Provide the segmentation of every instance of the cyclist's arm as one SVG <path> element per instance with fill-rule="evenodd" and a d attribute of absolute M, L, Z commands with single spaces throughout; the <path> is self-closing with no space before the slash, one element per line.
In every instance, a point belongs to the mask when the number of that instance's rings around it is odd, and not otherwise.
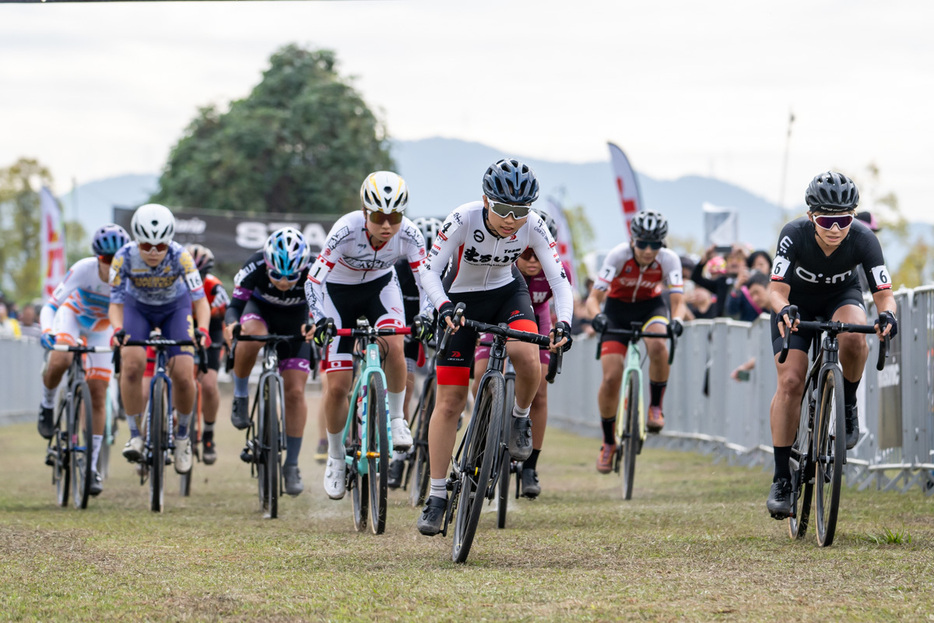
<path fill-rule="evenodd" d="M 323 303 L 325 296 L 324 289 L 324 285 L 329 274 L 334 265 L 334 263 L 325 258 L 321 253 L 309 271 L 307 280 L 304 285 L 304 291 L 309 310 L 309 315 L 313 324 L 325 317 L 323 309 Z"/>
<path fill-rule="evenodd" d="M 441 277 L 443 272 L 454 252 L 463 243 L 465 234 L 464 219 L 460 212 L 456 211 L 447 217 L 423 266 L 420 270 L 420 282 L 433 308 L 437 310 L 449 299 L 444 289 Z M 458 266 L 452 269 L 458 271 Z"/>
<path fill-rule="evenodd" d="M 670 292 L 670 302 L 671 308 L 670 310 L 672 319 L 678 319 L 680 322 L 684 320 L 686 312 L 686 307 L 683 294 L 680 292 Z"/>
<path fill-rule="evenodd" d="M 557 251 L 557 244 L 552 240 L 547 228 L 540 216 L 536 215 L 538 220 L 530 233 L 530 244 L 539 260 L 553 294 L 557 320 L 566 322 L 570 326 L 573 315 L 573 295 L 569 281 L 560 257 Z"/>
<path fill-rule="evenodd" d="M 602 306 L 607 296 L 607 290 L 593 287 L 590 292 L 586 300 L 585 305 L 588 316 L 592 318 L 602 312 Z"/>
<path fill-rule="evenodd" d="M 206 329 L 208 328 L 210 324 L 211 310 L 206 297 L 201 298 L 193 301 L 192 305 L 196 323 L 196 326 Z"/>
<path fill-rule="evenodd" d="M 124 313 L 124 307 L 122 303 L 116 303 L 111 300 L 108 310 L 108 315 L 111 327 L 115 329 L 123 327 Z"/>
<path fill-rule="evenodd" d="M 780 312 L 784 307 L 790 304 L 789 297 L 790 297 L 791 287 L 789 284 L 777 281 L 771 281 L 769 288 L 769 301 L 772 310 L 776 310 L 776 313 Z M 778 328 L 781 335 L 784 338 L 785 330 L 784 322 L 778 322 Z"/>
<path fill-rule="evenodd" d="M 895 315 L 897 310 L 897 305 L 894 295 L 890 289 L 883 289 L 873 293 L 873 300 L 878 314 L 887 311 Z"/>

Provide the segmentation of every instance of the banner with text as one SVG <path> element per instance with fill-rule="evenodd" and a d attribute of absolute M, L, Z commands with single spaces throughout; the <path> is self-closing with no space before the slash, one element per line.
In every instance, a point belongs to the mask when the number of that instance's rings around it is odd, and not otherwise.
<path fill-rule="evenodd" d="M 636 212 L 643 208 L 640 192 L 635 174 L 626 156 L 620 147 L 611 142 L 608 142 L 615 181 L 625 221 L 627 234 L 629 234 L 631 221 Z"/>
<path fill-rule="evenodd" d="M 42 187 L 40 194 L 40 246 L 41 268 L 43 279 L 43 298 L 49 298 L 56 287 L 63 280 L 67 270 L 67 263 L 65 249 L 64 225 L 60 205 L 48 187 Z"/>

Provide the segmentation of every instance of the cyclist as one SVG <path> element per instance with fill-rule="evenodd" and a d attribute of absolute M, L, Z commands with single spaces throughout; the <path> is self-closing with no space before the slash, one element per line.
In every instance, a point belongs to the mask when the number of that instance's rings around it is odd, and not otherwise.
<path fill-rule="evenodd" d="M 446 356 L 437 360 L 437 395 L 429 430 L 430 493 L 416 527 L 424 535 L 434 535 L 440 531 L 446 506 L 446 477 L 454 446 L 458 420 L 467 400 L 470 371 L 477 333 L 469 328 L 454 327 L 452 317 L 456 302 L 465 302 L 470 318 L 489 323 L 506 322 L 513 329 L 538 332 L 528 288 L 523 278 L 513 273 L 513 264 L 528 247 L 542 260 L 542 269 L 554 294 L 558 321 L 555 326 L 566 336 L 551 346 L 569 348 L 573 301 L 571 288 L 556 251 L 556 245 L 540 215 L 531 210 L 531 204 L 538 198 L 539 185 L 533 171 L 526 165 L 514 159 L 501 159 L 487 169 L 482 180 L 483 199 L 461 205 L 448 216 L 430 252 L 424 283 L 431 303 L 443 321 L 439 326 L 453 329 Z M 506 347 L 516 373 L 514 414 L 504 425 L 509 427 L 508 450 L 516 460 L 528 460 L 533 446 L 529 409 L 540 384 L 541 368 L 537 344 L 511 340 Z M 447 285 L 442 282 L 442 273 L 453 256 L 454 264 L 448 272 Z"/>
<path fill-rule="evenodd" d="M 644 332 L 665 334 L 669 323 L 675 336 L 682 333 L 682 322 L 686 309 L 683 298 L 683 285 L 680 257 L 664 245 L 669 222 L 657 211 L 640 211 L 631 220 L 631 241 L 616 246 L 606 257 L 586 302 L 588 313 L 593 314 L 592 327 L 599 333 L 608 328 L 630 329 L 632 322 L 640 321 Z M 616 451 L 615 424 L 627 345 L 624 336 L 604 335 L 600 345 L 602 378 L 598 394 L 598 403 L 604 440 L 596 464 L 597 472 L 609 474 Z M 649 359 L 650 403 L 646 425 L 650 432 L 658 432 L 665 426 L 662 405 L 670 369 L 668 362 L 668 344 L 662 339 L 648 339 L 645 345 Z M 663 284 L 668 286 L 670 315 L 662 294 Z M 601 313 L 601 306 L 605 301 L 605 308 Z"/>
<path fill-rule="evenodd" d="M 175 218 L 169 209 L 159 204 L 147 204 L 137 209 L 131 220 L 131 230 L 135 240 L 121 248 L 114 257 L 110 272 L 111 295 L 109 311 L 110 322 L 114 329 L 112 343 L 122 348 L 121 393 L 126 411 L 130 437 L 123 451 L 124 458 L 137 462 L 142 456 L 144 441 L 140 435 L 138 419 L 145 407 L 143 380 L 146 364 L 146 352 L 143 347 L 121 347 L 127 339 L 146 340 L 154 328 L 159 328 L 164 338 L 172 340 L 196 340 L 206 347 L 211 346 L 208 331 L 210 312 L 200 275 L 190 254 L 174 240 Z M 173 346 L 168 349 L 173 402 L 177 417 L 174 462 L 176 472 L 183 474 L 191 470 L 192 453 L 189 427 L 194 410 L 195 391 L 193 371 L 194 348 Z M 196 332 L 193 321 L 193 313 L 198 327 Z"/>
<path fill-rule="evenodd" d="M 791 512 L 790 451 L 797 431 L 808 363 L 808 349 L 815 336 L 813 331 L 797 330 L 799 320 L 813 320 L 818 317 L 847 323 L 866 324 L 866 313 L 856 268 L 862 266 L 868 279 L 874 303 L 879 313 L 875 323 L 878 337 L 897 334 L 896 304 L 880 243 L 869 227 L 854 218 L 859 199 L 858 189 L 853 181 L 841 173 L 829 171 L 815 176 L 805 192 L 808 214 L 783 226 L 773 262 L 769 292 L 772 315 L 772 339 L 778 375 L 777 389 L 769 408 L 775 466 L 767 507 L 772 517 L 783 520 Z M 838 337 L 839 357 L 844 379 L 845 426 L 847 449 L 854 448 L 859 438 L 856 394 L 868 354 L 868 344 L 862 334 L 842 332 Z M 787 357 L 783 364 L 777 363 L 784 335 L 789 326 L 792 332 Z"/>
<path fill-rule="evenodd" d="M 95 231 L 92 240 L 92 249 L 96 257 L 89 257 L 78 261 L 71 267 L 40 312 L 41 342 L 45 348 L 60 344 L 77 345 L 80 338 L 85 338 L 88 346 L 108 346 L 111 334 L 108 311 L 111 289 L 109 282 L 110 265 L 117 251 L 131 240 L 126 231 L 118 225 L 108 224 Z M 86 378 L 91 395 L 92 411 L 92 477 L 89 490 L 93 496 L 102 492 L 102 480 L 97 467 L 106 421 L 106 394 L 112 372 L 112 355 L 105 353 L 89 353 L 87 357 Z M 49 354 L 43 374 L 43 392 L 40 404 L 38 429 L 41 436 L 49 440 L 53 435 L 55 393 L 65 372 L 71 364 L 74 353 L 53 351 Z"/>
<path fill-rule="evenodd" d="M 413 271 L 407 258 L 399 258 L 394 266 L 398 278 L 403 298 L 406 325 L 411 326 L 421 307 L 421 293 Z M 410 405 L 415 386 L 415 370 L 424 359 L 421 343 L 415 336 L 405 336 L 404 341 L 404 354 L 407 373 L 403 413 L 408 421 L 411 412 Z M 443 224 L 442 220 L 432 217 L 416 217 L 412 222 L 423 235 L 426 252 L 431 247 L 437 234 Z M 388 481 L 389 488 L 396 488 L 400 487 L 405 463 L 405 456 L 395 454 L 389 468 Z"/>
<path fill-rule="evenodd" d="M 220 366 L 223 337 L 224 317 L 230 298 L 220 279 L 210 272 L 215 264 L 214 253 L 208 248 L 199 244 L 189 244 L 186 248 L 191 255 L 203 280 L 204 289 L 211 311 L 210 322 L 208 330 L 212 345 L 206 350 L 208 369 L 206 373 L 199 373 L 201 384 L 201 406 L 204 419 L 202 433 L 202 457 L 206 465 L 212 465 L 217 459 L 216 445 L 214 439 L 214 430 L 219 404 L 219 394 L 217 377 Z"/>
<path fill-rule="evenodd" d="M 224 334 L 229 349 L 236 325 L 241 325 L 241 333 L 247 335 L 279 334 L 284 335 L 300 334 L 308 320 L 308 309 L 301 285 L 308 273 L 311 253 L 303 234 L 290 226 L 274 232 L 268 237 L 262 250 L 253 254 L 234 277 L 234 291 L 226 312 Z M 287 495 L 298 496 L 304 488 L 298 464 L 307 417 L 305 388 L 310 370 L 311 346 L 303 340 L 278 344 L 279 371 L 283 379 L 286 446 L 286 456 L 282 471 Z M 242 430 L 250 426 L 249 399 L 249 378 L 259 352 L 264 345 L 260 342 L 240 342 L 237 346 L 232 373 L 234 388 L 231 422 L 235 428 Z"/>
<path fill-rule="evenodd" d="M 542 448 L 547 422 L 547 393 L 548 385 L 546 378 L 551 353 L 546 349 L 540 348 L 539 355 L 542 366 L 541 380 L 530 409 L 530 420 L 532 424 L 532 451 L 529 457 L 522 462 L 522 470 L 520 476 L 522 496 L 535 499 L 541 492 L 537 470 L 537 462 Z M 539 333 L 546 336 L 550 333 L 552 325 L 550 305 L 553 293 L 542 270 L 542 265 L 532 248 L 527 248 L 517 259 L 515 266 L 524 279 L 529 292 Z M 472 392 L 475 396 L 481 378 L 487 366 L 490 348 L 481 344 L 475 351 L 474 360 L 474 374 Z M 538 212 L 543 219 L 553 239 L 557 239 L 557 222 L 546 212 Z M 561 262 L 566 274 L 570 275 L 570 266 L 565 262 Z M 481 338 L 481 342 L 492 341 L 492 336 L 485 334 Z"/>
<path fill-rule="evenodd" d="M 408 199 L 408 191 L 404 179 L 389 170 L 370 173 L 362 183 L 360 193 L 362 209 L 345 215 L 334 224 L 305 284 L 305 292 L 316 329 L 308 337 L 323 346 L 330 337 L 327 326 L 353 328 L 359 317 L 364 316 L 373 327 L 405 327 L 404 305 L 398 278 L 393 268 L 397 260 L 405 257 L 415 275 L 417 285 L 424 270 L 425 249 L 422 234 L 404 214 Z M 346 467 L 343 434 L 353 378 L 352 338 L 336 338 L 328 346 L 327 382 L 322 404 L 327 426 L 328 454 L 323 484 L 325 491 L 332 500 L 344 497 Z M 395 450 L 407 450 L 413 443 L 403 409 L 406 385 L 406 370 L 403 335 L 385 336 L 385 369 L 392 440 Z"/>

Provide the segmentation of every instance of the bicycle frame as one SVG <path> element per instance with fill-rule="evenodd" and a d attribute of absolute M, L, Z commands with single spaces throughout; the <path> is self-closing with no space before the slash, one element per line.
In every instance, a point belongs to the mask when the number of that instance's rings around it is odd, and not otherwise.
<path fill-rule="evenodd" d="M 343 436 L 345 445 L 349 437 L 355 411 L 359 414 L 361 430 L 361 441 L 364 448 L 369 447 L 367 419 L 369 401 L 374 399 L 365 390 L 370 377 L 375 374 L 381 378 L 384 388 L 386 384 L 386 378 L 381 366 L 381 361 L 379 345 L 374 342 L 367 344 L 362 356 L 362 368 L 356 378 L 350 398 L 347 419 L 344 427 Z M 356 457 L 348 455 L 345 459 L 349 468 L 355 463 L 357 471 L 364 475 L 368 474 L 368 465 L 366 461 L 368 457 L 365 453 L 358 453 Z M 392 442 L 391 428 L 387 423 L 385 434 L 391 448 Z M 388 395 L 384 393 L 381 399 L 384 403 L 388 413 Z"/>

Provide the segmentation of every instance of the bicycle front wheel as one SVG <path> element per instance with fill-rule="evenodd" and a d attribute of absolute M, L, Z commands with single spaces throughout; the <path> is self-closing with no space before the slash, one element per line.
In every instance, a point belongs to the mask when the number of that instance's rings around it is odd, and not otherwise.
<path fill-rule="evenodd" d="M 153 383 L 150 401 L 150 429 L 148 433 L 150 439 L 151 451 L 149 455 L 150 463 L 150 493 L 151 511 L 156 512 L 162 512 L 164 499 L 164 481 L 166 453 L 168 449 L 168 408 L 165 379 L 158 377 Z"/>
<path fill-rule="evenodd" d="M 472 544 L 488 487 L 496 454 L 499 450 L 501 417 L 505 390 L 503 377 L 491 376 L 482 385 L 472 418 L 468 426 L 467 437 L 463 447 L 463 455 L 460 459 L 460 489 L 456 512 L 453 539 L 452 558 L 454 562 L 465 562 Z"/>
<path fill-rule="evenodd" d="M 374 534 L 382 534 L 385 530 L 387 511 L 389 448 L 388 439 L 389 435 L 386 396 L 383 380 L 378 374 L 370 374 L 367 386 L 367 455 L 371 524 L 371 529 Z"/>
<path fill-rule="evenodd" d="M 56 486 L 57 502 L 59 506 L 64 507 L 68 505 L 71 479 L 71 470 L 69 454 L 69 444 L 70 434 L 68 421 L 70 416 L 68 414 L 71 409 L 70 405 L 60 402 L 57 408 L 58 416 L 49 451 L 52 455 L 53 465 L 53 480 Z"/>
<path fill-rule="evenodd" d="M 428 446 L 428 433 L 431 415 L 434 409 L 436 386 L 435 382 L 436 378 L 432 373 L 426 380 L 417 407 L 417 425 L 412 429 L 414 434 L 413 445 L 413 454 L 409 470 L 413 471 L 412 478 L 412 487 L 410 491 L 410 499 L 412 506 L 419 507 L 423 505 L 430 485 L 430 468 Z"/>
<path fill-rule="evenodd" d="M 266 512 L 265 518 L 275 519 L 278 515 L 278 503 L 280 487 L 281 446 L 280 441 L 280 391 L 279 378 L 273 375 L 268 375 L 263 386 L 263 412 L 260 419 L 264 422 L 261 439 L 262 451 L 261 471 L 260 476 L 265 494 L 264 505 Z"/>
<path fill-rule="evenodd" d="M 192 477 L 194 469 L 195 460 L 198 456 L 198 450 L 200 438 L 200 426 L 199 422 L 200 414 L 200 383 L 196 380 L 194 384 L 195 393 L 194 406 L 194 411 L 189 425 L 192 454 L 192 466 L 187 473 L 180 474 L 179 490 L 180 496 L 185 497 L 190 496 L 191 492 Z"/>
<path fill-rule="evenodd" d="M 816 492 L 817 538 L 819 545 L 825 547 L 832 544 L 835 531 L 846 451 L 845 442 L 845 422 L 843 394 L 843 378 L 841 370 L 836 367 L 825 372 L 820 399 L 816 434 L 814 442 Z"/>
<path fill-rule="evenodd" d="M 512 472 L 514 471 L 514 464 L 507 449 L 508 439 L 508 427 L 503 425 L 501 438 L 502 448 L 501 462 L 498 479 L 498 494 L 497 527 L 501 529 L 505 529 Z M 514 402 L 515 381 L 511 377 L 505 379 L 505 390 L 504 409 L 502 422 L 507 422 Z"/>
<path fill-rule="evenodd" d="M 73 504 L 76 509 L 86 509 L 88 503 L 93 466 L 91 460 L 93 443 L 92 416 L 90 392 L 86 383 L 81 383 L 75 387 L 69 415 L 69 427 L 73 429 L 69 437 L 69 451 L 73 481 Z"/>
<path fill-rule="evenodd" d="M 625 500 L 630 500 L 632 496 L 637 455 L 640 451 L 641 439 L 641 426 L 639 420 L 639 395 L 638 376 L 634 373 L 630 373 L 624 388 L 623 407 L 618 413 L 617 418 L 623 418 L 623 429 L 620 441 L 620 461 L 622 465 L 622 492 Z"/>
<path fill-rule="evenodd" d="M 789 536 L 794 539 L 801 539 L 806 535 L 813 492 L 814 480 L 814 465 L 811 453 L 812 445 L 811 434 L 817 402 L 815 391 L 816 376 L 811 376 L 806 385 L 802 401 L 799 423 L 795 440 L 791 448 L 790 469 L 792 480 L 792 513 L 789 517 Z"/>
<path fill-rule="evenodd" d="M 350 420 L 350 429 L 345 448 L 346 456 L 351 457 L 348 466 L 347 484 L 351 491 L 353 514 L 355 529 L 359 532 L 366 531 L 369 506 L 369 480 L 367 470 L 361 468 L 367 465 L 364 459 L 363 434 L 364 419 L 363 406 L 363 396 L 358 394 L 352 410 L 348 416 Z M 361 392 L 365 389 L 360 387 L 357 391 Z"/>

